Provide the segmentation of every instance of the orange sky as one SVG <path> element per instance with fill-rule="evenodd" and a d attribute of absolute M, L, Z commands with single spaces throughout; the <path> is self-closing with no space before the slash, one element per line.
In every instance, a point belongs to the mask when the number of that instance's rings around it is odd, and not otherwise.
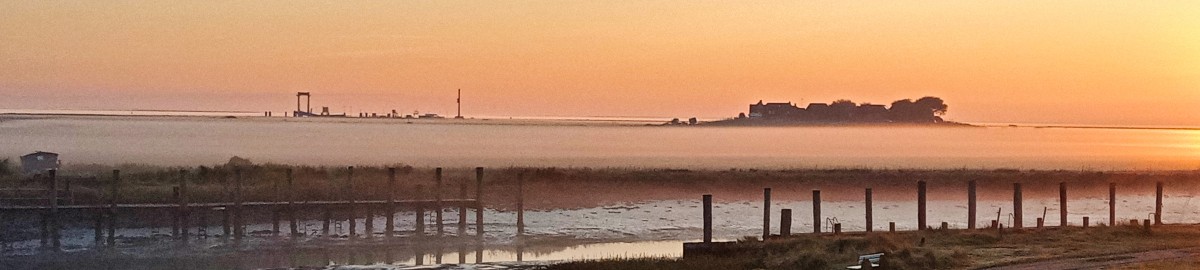
<path fill-rule="evenodd" d="M 477 1 L 0 1 L 0 108 L 166 109 L 280 111 L 292 109 L 295 91 L 314 91 L 314 105 L 331 106 L 334 111 L 351 110 L 453 113 L 455 88 L 464 89 L 466 115 L 644 116 L 701 117 L 734 116 L 755 101 L 827 102 L 839 98 L 878 103 L 927 95 L 941 96 L 950 104 L 948 119 L 971 122 L 1017 122 L 1122 125 L 1200 125 L 1200 1 Z"/>

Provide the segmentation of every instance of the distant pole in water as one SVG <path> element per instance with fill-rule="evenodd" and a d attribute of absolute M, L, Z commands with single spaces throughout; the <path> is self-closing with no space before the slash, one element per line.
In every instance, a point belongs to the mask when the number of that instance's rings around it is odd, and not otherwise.
<path fill-rule="evenodd" d="M 814 233 L 821 233 L 821 211 L 820 190 L 812 190 L 812 194 L 813 218 Z"/>
<path fill-rule="evenodd" d="M 1065 182 L 1060 182 L 1060 213 L 1060 226 L 1065 227 L 1068 225 L 1067 219 L 1068 211 L 1067 200 L 1068 202 L 1067 195 L 1067 190 Z"/>
<path fill-rule="evenodd" d="M 870 188 L 865 189 L 865 232 L 873 232 L 873 222 L 872 191 L 873 190 Z"/>
<path fill-rule="evenodd" d="M 968 183 L 968 229 L 976 229 L 977 207 L 977 192 L 976 194 L 977 182 L 974 180 L 970 180 Z"/>
<path fill-rule="evenodd" d="M 919 181 L 918 184 L 918 230 L 926 230 L 927 226 L 926 206 L 926 199 L 927 185 L 925 181 Z"/>
<path fill-rule="evenodd" d="M 476 196 L 475 196 L 477 205 L 476 214 L 476 236 L 478 240 L 482 241 L 484 238 L 484 206 L 482 200 L 483 188 L 483 167 L 476 167 Z"/>
<path fill-rule="evenodd" d="M 346 182 L 345 195 L 348 200 L 349 205 L 348 212 L 349 235 L 352 239 L 357 235 L 356 228 L 357 223 L 356 220 L 357 216 L 356 205 L 353 192 L 353 175 L 354 169 L 353 165 L 348 167 Z"/>
<path fill-rule="evenodd" d="M 120 180 L 120 170 L 113 170 L 112 174 L 113 174 L 109 199 L 108 220 L 108 224 L 107 243 L 108 247 L 115 247 L 116 243 L 116 207 L 118 199 L 118 188 Z"/>
<path fill-rule="evenodd" d="M 49 170 L 48 174 L 50 182 L 50 234 L 52 238 L 52 246 L 57 252 L 61 246 L 59 218 L 58 215 L 59 210 L 58 193 L 58 182 L 56 178 L 56 170 Z"/>
<path fill-rule="evenodd" d="M 244 231 L 242 215 L 242 172 L 240 168 L 235 168 L 235 176 L 234 203 L 234 221 L 233 228 L 235 240 L 239 241 L 243 238 Z"/>
<path fill-rule="evenodd" d="M 444 233 L 444 220 L 442 195 L 443 185 L 443 172 L 441 167 L 436 168 L 436 179 L 434 191 L 436 210 L 435 215 L 437 232 L 436 233 L 437 237 L 442 237 Z"/>
<path fill-rule="evenodd" d="M 1154 185 L 1154 223 L 1156 226 L 1160 226 L 1160 224 L 1163 224 L 1163 182 L 1157 182 Z M 49 175 L 54 175 L 53 173 Z"/>
<path fill-rule="evenodd" d="M 1116 183 L 1109 183 L 1109 226 L 1116 226 L 1115 218 L 1116 196 Z"/>
<path fill-rule="evenodd" d="M 395 206 L 394 202 L 395 192 L 395 175 L 396 169 L 393 167 L 389 167 L 388 170 L 387 191 L 386 206 L 385 227 L 384 236 L 389 239 L 394 236 L 394 224 Z"/>
<path fill-rule="evenodd" d="M 763 226 L 763 240 L 767 239 L 770 235 L 771 198 L 771 188 L 764 188 Z"/>
<path fill-rule="evenodd" d="M 712 195 L 708 194 L 702 195 L 703 213 L 703 243 L 712 243 L 712 220 L 713 216 L 712 211 Z"/>
<path fill-rule="evenodd" d="M 1023 223 L 1022 221 L 1023 215 L 1022 198 L 1021 183 L 1014 183 L 1014 195 L 1013 201 L 1014 205 L 1013 214 L 1013 222 L 1010 226 L 1015 229 L 1019 229 L 1023 228 Z"/>

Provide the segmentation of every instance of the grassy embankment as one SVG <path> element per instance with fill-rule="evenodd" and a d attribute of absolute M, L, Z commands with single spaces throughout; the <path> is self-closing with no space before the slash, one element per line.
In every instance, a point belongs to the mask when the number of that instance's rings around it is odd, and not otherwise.
<path fill-rule="evenodd" d="M 1156 226 L 1150 234 L 1138 227 L 1126 226 L 1113 227 L 1028 229 L 1018 232 L 1006 231 L 1002 236 L 992 229 L 971 231 L 959 230 L 916 232 L 883 233 L 834 236 L 830 235 L 803 235 L 771 241 L 743 241 L 739 244 L 755 248 L 758 252 L 741 256 L 716 258 L 708 257 L 681 259 L 666 258 L 594 260 L 556 264 L 544 268 L 549 270 L 564 269 L 770 269 L 841 269 L 852 264 L 859 255 L 885 251 L 891 269 L 968 269 L 1064 258 L 1080 258 L 1154 250 L 1200 247 L 1200 226 Z M 1195 258 L 1176 261 L 1121 265 L 1130 269 L 1178 269 L 1182 265 L 1197 266 Z"/>

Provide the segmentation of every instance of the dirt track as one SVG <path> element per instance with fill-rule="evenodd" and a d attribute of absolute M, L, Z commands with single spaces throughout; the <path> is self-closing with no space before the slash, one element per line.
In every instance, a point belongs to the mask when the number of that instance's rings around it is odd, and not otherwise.
<path fill-rule="evenodd" d="M 1089 257 L 1079 258 L 1058 259 L 1052 260 L 997 267 L 983 268 L 990 270 L 1057 270 L 1080 269 L 1101 269 L 1160 261 L 1168 261 L 1181 260 L 1200 256 L 1200 248 L 1190 248 L 1186 249 L 1178 249 L 1160 250 Z"/>

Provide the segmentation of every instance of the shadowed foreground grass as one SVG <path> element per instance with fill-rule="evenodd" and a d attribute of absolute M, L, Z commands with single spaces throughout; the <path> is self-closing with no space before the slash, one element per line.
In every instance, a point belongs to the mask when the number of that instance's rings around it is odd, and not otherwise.
<path fill-rule="evenodd" d="M 841 269 L 853 264 L 858 256 L 878 252 L 885 252 L 890 269 L 971 269 L 1063 258 L 1077 258 L 1155 250 L 1200 247 L 1200 226 L 1192 225 L 1157 226 L 1149 234 L 1139 227 L 1125 226 L 1112 227 L 1027 229 L 1022 231 L 1007 231 L 1002 237 L 993 230 L 960 230 L 842 235 L 804 235 L 768 241 L 740 241 L 740 245 L 756 250 L 745 255 L 728 257 L 705 257 L 682 259 L 672 258 L 620 259 L 569 262 L 547 266 L 547 270 L 566 269 Z M 1158 262 L 1122 266 L 1131 269 L 1173 269 L 1181 265 L 1196 265 L 1196 260 L 1177 262 Z"/>

